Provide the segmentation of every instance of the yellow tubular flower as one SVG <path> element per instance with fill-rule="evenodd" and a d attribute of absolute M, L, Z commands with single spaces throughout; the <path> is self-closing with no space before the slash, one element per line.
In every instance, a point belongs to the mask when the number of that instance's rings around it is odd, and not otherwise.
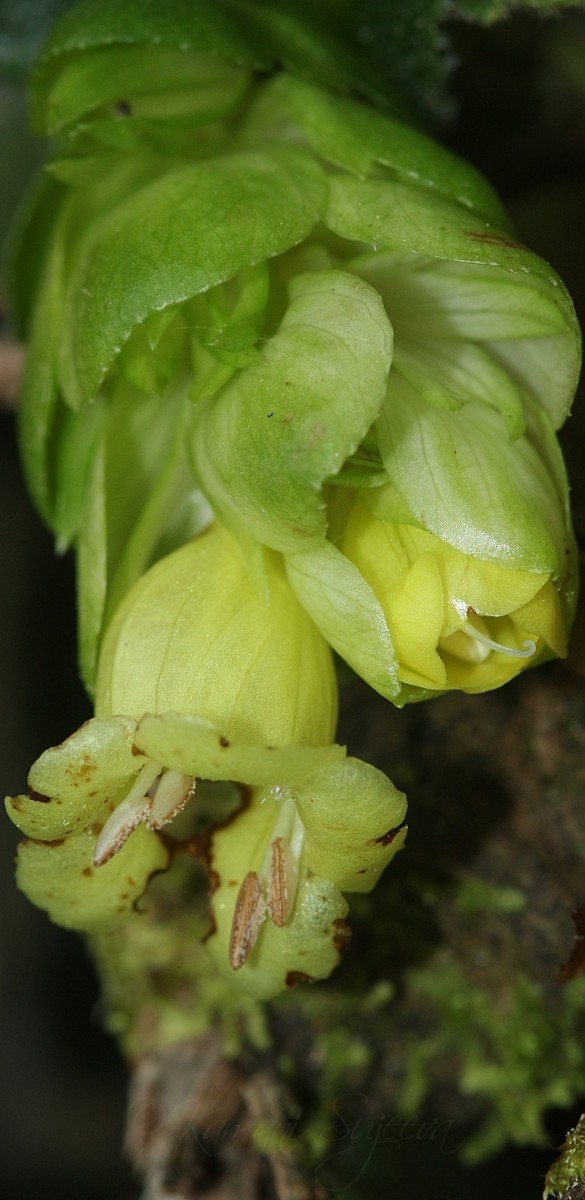
<path fill-rule="evenodd" d="M 370 584 L 386 615 L 398 661 L 401 682 L 438 691 L 454 688 L 474 693 L 496 688 L 542 657 L 548 650 L 561 657 L 566 654 L 566 639 L 558 591 L 549 575 L 515 570 L 465 554 L 426 530 L 376 519 L 358 500 L 351 512 L 341 548 Z"/>
<path fill-rule="evenodd" d="M 267 603 L 247 575 L 237 543 L 217 524 L 190 543 L 159 562 L 142 579 L 121 606 L 107 632 L 100 658 L 96 695 L 96 717 L 123 715 L 139 719 L 146 713 L 156 714 L 168 711 L 197 716 L 219 727 L 233 740 L 270 745 L 321 744 L 332 740 L 337 716 L 337 690 L 329 648 L 289 588 L 279 555 L 268 552 L 265 559 Z"/>

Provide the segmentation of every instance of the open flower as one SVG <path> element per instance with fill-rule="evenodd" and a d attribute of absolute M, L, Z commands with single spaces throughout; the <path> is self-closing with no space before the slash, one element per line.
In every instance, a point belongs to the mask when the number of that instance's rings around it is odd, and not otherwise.
<path fill-rule="evenodd" d="M 257 996 L 273 995 L 294 978 L 326 976 L 338 960 L 348 906 L 340 890 L 368 890 L 403 841 L 404 799 L 380 771 L 347 757 L 343 748 L 330 743 L 336 716 L 336 690 L 329 648 L 289 588 L 279 555 L 266 554 L 264 566 L 265 597 L 250 582 L 235 541 L 217 525 L 154 566 L 129 593 L 107 633 L 100 662 L 95 717 L 62 744 L 46 751 L 30 770 L 28 794 L 7 801 L 9 815 L 29 839 L 20 846 L 18 874 L 21 888 L 58 923 L 93 932 L 131 917 L 152 873 L 166 868 L 181 837 L 174 822 L 188 805 L 197 813 L 197 780 L 234 782 L 238 799 L 227 815 L 219 803 L 203 842 L 213 885 L 213 929 L 207 945 L 223 973 Z"/>
<path fill-rule="evenodd" d="M 204 851 L 212 883 L 212 927 L 205 943 L 219 971 L 235 985 L 259 998 L 268 998 L 293 983 L 325 977 L 338 962 L 349 932 L 345 924 L 348 906 L 341 892 L 369 892 L 404 841 L 405 800 L 381 771 L 347 755 L 342 747 L 334 745 L 265 747 L 229 741 L 225 735 L 193 718 L 169 714 L 142 718 L 134 742 L 157 761 L 184 777 L 234 781 L 244 786 L 242 807 L 212 830 Z"/>

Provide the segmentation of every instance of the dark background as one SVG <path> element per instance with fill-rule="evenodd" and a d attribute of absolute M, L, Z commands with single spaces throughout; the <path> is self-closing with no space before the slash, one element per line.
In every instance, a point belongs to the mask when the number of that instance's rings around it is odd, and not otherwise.
<path fill-rule="evenodd" d="M 40 1195 L 61 1200 L 130 1200 L 139 1193 L 120 1151 L 125 1102 L 125 1072 L 113 1043 L 100 1031 L 98 987 L 80 938 L 50 924 L 13 887 L 12 854 L 18 836 L 7 820 L 0 824 L 0 1006 L 1 1108 L 0 1185 L 3 1195 L 29 1200 Z M 553 20 L 522 13 L 487 30 L 459 23 L 448 28 L 454 64 L 449 89 L 455 115 L 437 125 L 437 135 L 480 167 L 500 191 L 514 217 L 521 239 L 553 264 L 565 280 L 583 317 L 585 304 L 585 12 L 568 11 Z M 0 735 L 1 781 L 6 793 L 15 794 L 24 786 L 29 765 L 47 745 L 60 741 L 90 712 L 75 667 L 74 582 L 71 560 L 54 558 L 51 540 L 37 519 L 24 490 L 17 462 L 12 413 L 0 413 Z M 429 1141 L 377 1149 L 377 1167 L 390 1192 L 396 1175 L 402 1200 L 500 1196 L 502 1200 L 524 1200 L 539 1195 L 552 1151 L 515 1149 L 473 1170 L 465 1169 Z M 5 224 L 38 151 L 26 137 L 22 87 L 9 77 L 0 86 L 0 134 L 10 167 L 0 201 L 0 220 Z M 585 407 L 579 401 L 562 437 L 573 488 L 576 528 L 582 542 L 585 532 Z M 554 1113 L 550 1122 L 550 1144 L 557 1143 L 576 1113 Z M 380 700 L 379 715 L 381 737 L 387 711 Z"/>

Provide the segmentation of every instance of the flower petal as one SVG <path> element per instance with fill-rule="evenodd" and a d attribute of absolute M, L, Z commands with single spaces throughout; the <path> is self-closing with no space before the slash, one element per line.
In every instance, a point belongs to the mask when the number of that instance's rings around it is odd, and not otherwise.
<path fill-rule="evenodd" d="M 136 750 L 133 741 L 136 723 L 128 718 L 115 717 L 101 720 L 92 719 L 59 745 L 46 750 L 31 767 L 28 780 L 31 795 L 7 800 L 8 814 L 21 831 L 29 836 L 45 840 L 57 839 L 107 817 L 113 803 L 128 790 L 129 783 L 146 762 L 146 757 Z"/>
<path fill-rule="evenodd" d="M 321 771 L 296 790 L 294 798 L 297 810 L 305 829 L 306 861 L 316 873 L 330 880 L 343 891 L 366 892 L 372 889 L 384 868 L 404 843 L 407 829 L 399 828 L 406 812 L 406 798 L 383 773 L 365 762 L 351 757 Z"/>
<path fill-rule="evenodd" d="M 274 805 L 261 803 L 257 793 L 250 806 L 235 817 L 228 826 L 214 833 L 211 846 L 210 865 L 213 880 L 218 884 L 212 896 L 213 929 L 205 943 L 217 969 L 232 985 L 260 999 L 268 999 L 296 983 L 327 977 L 337 964 L 348 934 L 344 922 L 347 905 L 337 888 L 328 880 L 304 872 L 297 888 L 293 910 L 283 927 L 268 920 L 260 926 L 258 888 L 249 927 L 236 924 L 237 941 L 234 947 L 234 918 L 239 894 L 260 847 L 268 845 L 274 820 Z M 237 952 L 252 932 L 254 944 L 245 956 L 238 953 L 238 969 L 234 970 Z"/>
<path fill-rule="evenodd" d="M 134 905 L 144 891 L 152 874 L 167 867 L 170 855 L 157 835 L 139 826 L 117 855 L 102 866 L 95 867 L 92 860 L 96 842 L 96 832 L 91 829 L 83 830 L 57 842 L 23 841 L 18 848 L 17 869 L 17 883 L 32 903 L 46 910 L 52 921 L 68 928 L 92 932 L 102 926 L 127 920 L 134 915 Z"/>
<path fill-rule="evenodd" d="M 337 744 L 318 747 L 300 745 L 267 747 L 230 741 L 220 730 L 200 719 L 174 713 L 166 713 L 161 715 L 147 715 L 139 722 L 135 737 L 135 745 L 145 754 L 186 775 L 211 780 L 231 780 L 255 786 L 286 785 L 299 786 L 316 771 L 345 757 L 345 749 Z"/>

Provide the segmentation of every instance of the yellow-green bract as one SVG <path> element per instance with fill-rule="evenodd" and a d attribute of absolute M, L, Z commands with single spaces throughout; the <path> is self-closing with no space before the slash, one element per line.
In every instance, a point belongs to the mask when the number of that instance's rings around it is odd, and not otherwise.
<path fill-rule="evenodd" d="M 555 434 L 569 410 L 579 367 L 580 339 L 571 302 L 555 271 L 517 241 L 498 200 L 476 171 L 407 125 L 294 74 L 301 61 L 291 50 L 290 70 L 262 78 L 254 73 L 286 58 L 282 45 L 238 22 L 231 7 L 174 1 L 161 10 L 149 1 L 119 14 L 114 4 L 85 3 L 58 26 L 32 78 L 36 125 L 55 136 L 53 155 L 21 221 L 15 302 L 31 340 L 21 419 L 22 445 L 31 490 L 60 544 L 78 547 L 81 661 L 86 684 L 94 690 L 100 639 L 130 587 L 149 565 L 196 533 L 208 519 L 206 504 L 238 538 L 256 589 L 266 592 L 265 549 L 285 555 L 288 582 L 333 647 L 373 686 L 397 704 L 426 695 L 428 678 L 420 662 L 401 667 L 402 634 L 383 595 L 373 586 L 359 545 L 344 554 L 345 520 L 358 498 L 377 519 L 426 532 L 473 562 L 537 576 L 556 590 L 563 634 L 541 638 L 523 666 L 562 647 L 575 602 L 574 553 L 564 473 Z M 497 686 L 513 669 L 483 673 L 482 686 Z M 34 265 L 24 262 L 33 227 L 38 254 Z M 500 618 L 504 597 L 496 595 L 484 616 Z M 425 604 L 424 593 L 414 591 L 411 622 Z M 474 610 L 471 593 L 454 600 Z"/>

